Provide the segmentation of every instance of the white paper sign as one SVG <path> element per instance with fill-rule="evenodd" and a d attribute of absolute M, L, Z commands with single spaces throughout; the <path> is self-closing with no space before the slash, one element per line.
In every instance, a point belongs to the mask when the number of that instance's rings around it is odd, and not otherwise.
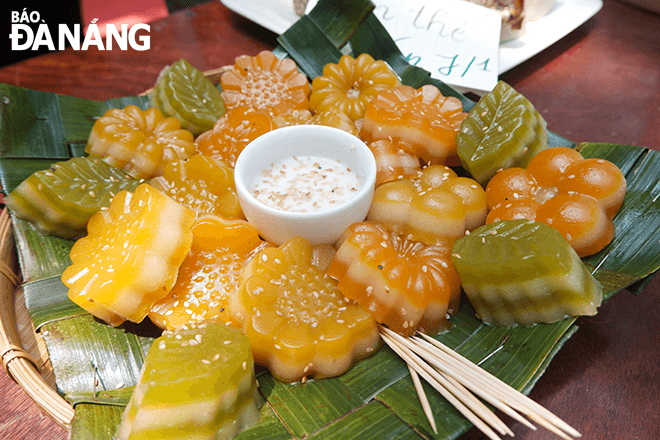
<path fill-rule="evenodd" d="M 374 13 L 388 31 L 403 54 L 411 64 L 419 66 L 430 72 L 431 76 L 451 85 L 478 91 L 491 91 L 497 83 L 501 19 L 497 11 L 459 0 L 372 0 L 376 6 Z"/>
<path fill-rule="evenodd" d="M 430 72 L 433 77 L 460 89 L 487 92 L 494 88 L 498 79 L 498 72 L 501 18 L 496 11 L 460 0 L 371 0 L 376 6 L 374 13 L 395 41 L 403 55 L 408 57 L 410 64 L 416 65 Z M 312 0 L 308 4 L 308 12 L 317 2 Z"/>

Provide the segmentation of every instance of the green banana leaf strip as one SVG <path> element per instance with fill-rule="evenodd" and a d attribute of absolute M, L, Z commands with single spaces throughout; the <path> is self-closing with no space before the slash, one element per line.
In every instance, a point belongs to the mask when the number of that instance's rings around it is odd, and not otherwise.
<path fill-rule="evenodd" d="M 337 1 L 321 1 L 306 15 L 296 22 L 284 33 L 277 40 L 281 44 L 272 51 L 279 59 L 290 58 L 306 63 L 305 59 L 299 56 L 292 57 L 290 53 L 299 53 L 297 48 L 301 41 L 309 41 L 313 40 L 309 35 L 305 34 L 305 30 L 313 27 L 317 29 L 312 31 L 315 35 L 321 33 L 323 37 L 320 41 L 325 48 L 321 49 L 321 44 L 317 43 L 317 49 L 326 51 L 331 54 L 331 59 L 338 60 L 342 54 L 335 49 L 341 49 L 369 13 L 374 9 L 375 5 L 369 0 L 341 0 Z M 307 58 L 309 70 L 300 69 L 311 78 L 317 76 L 313 72 L 322 72 L 323 66 L 315 61 L 322 58 L 313 53 Z"/>
<path fill-rule="evenodd" d="M 597 143 L 583 143 L 577 147 L 585 157 L 600 157 L 616 163 L 625 173 L 628 187 L 623 205 L 614 220 L 615 228 L 615 236 L 612 242 L 600 252 L 585 259 L 586 263 L 596 268 L 594 274 L 599 280 L 601 271 L 605 281 L 612 283 L 612 273 L 624 274 L 635 278 L 620 277 L 617 284 L 608 288 L 605 294 L 606 298 L 640 280 L 645 279 L 647 283 L 660 266 L 660 255 L 657 238 L 660 234 L 660 181 L 656 170 L 660 167 L 660 154 L 655 151 L 640 147 L 625 146 Z"/>
<path fill-rule="evenodd" d="M 344 45 L 358 28 L 363 21 L 376 6 L 369 0 L 334 0 L 332 1 L 321 1 L 307 15 L 323 33 L 326 37 L 335 47 L 340 48 Z"/>
<path fill-rule="evenodd" d="M 71 425 L 71 429 L 68 440 L 111 439 L 115 433 L 117 428 L 121 422 L 121 417 L 123 412 L 123 408 L 118 406 L 83 403 L 77 405 L 74 418 Z"/>
<path fill-rule="evenodd" d="M 59 277 L 53 277 L 24 283 L 23 288 L 25 299 L 26 307 L 36 330 L 48 323 L 76 316 L 88 315 L 88 313 L 68 299 L 68 288 L 64 285 Z M 41 294 L 48 291 L 47 295 Z"/>
<path fill-rule="evenodd" d="M 641 279 L 638 276 L 624 273 L 611 271 L 601 268 L 596 269 L 596 267 L 589 263 L 585 263 L 586 265 L 594 275 L 603 288 L 603 294 L 604 300 L 609 299 L 614 294 L 620 290 L 636 283 Z"/>
<path fill-rule="evenodd" d="M 0 84 L 0 93 L 2 102 L 0 118 L 0 130 L 2 134 L 0 138 L 0 156 L 5 157 L 17 157 L 40 158 L 52 155 L 59 157 L 69 157 L 66 138 L 65 130 L 61 123 L 59 102 L 57 95 L 51 93 L 30 91 L 26 89 Z"/>
<path fill-rule="evenodd" d="M 399 75 L 402 83 L 417 88 L 427 83 L 430 76 L 429 72 L 419 67 L 410 64 L 407 58 L 401 53 L 393 39 L 385 29 L 377 17 L 372 12 L 349 41 L 355 57 L 362 53 L 368 53 L 375 59 L 381 59 L 387 62 L 392 69 Z M 456 96 L 462 101 L 464 106 L 469 106 L 474 105 L 474 103 L 454 90 L 443 84 L 443 89 L 440 90 L 451 96 Z"/>
<path fill-rule="evenodd" d="M 359 362 L 347 372 L 338 378 L 350 390 L 352 394 L 358 396 L 363 402 L 367 402 L 388 387 L 395 383 L 408 374 L 408 370 L 404 361 L 385 346 L 375 354 L 366 359 Z"/>
<path fill-rule="evenodd" d="M 419 435 L 397 417 L 393 416 L 391 410 L 378 401 L 372 401 L 367 404 L 350 413 L 312 435 L 308 439 L 321 440 L 359 439 L 362 440 L 405 440 L 420 439 Z"/>
<path fill-rule="evenodd" d="M 40 331 L 48 348 L 49 356 L 55 374 L 58 390 L 63 395 L 75 393 L 99 393 L 130 387 L 136 385 L 147 352 L 154 338 L 153 329 L 149 330 L 147 326 L 114 328 L 100 323 L 91 315 L 87 314 L 50 322 L 41 326 Z"/>
<path fill-rule="evenodd" d="M 59 160 L 82 155 L 87 138 L 96 119 L 101 116 L 110 108 L 122 108 L 132 103 L 144 109 L 148 106 L 148 97 L 125 97 L 102 101 L 96 101 L 44 92 L 36 91 L 0 83 L 0 156 L 4 158 L 55 158 Z"/>
<path fill-rule="evenodd" d="M 640 280 L 629 285 L 626 289 L 629 292 L 635 295 L 641 294 L 649 283 L 653 280 L 655 276 L 657 276 L 658 272 L 655 272 Z"/>
<path fill-rule="evenodd" d="M 309 381 L 303 384 L 286 384 L 276 380 L 269 375 L 264 375 L 259 377 L 259 386 L 262 393 L 294 438 L 304 438 L 326 425 L 345 415 L 364 403 L 362 399 L 353 393 L 337 378 Z"/>
<path fill-rule="evenodd" d="M 298 68 L 304 72 L 309 78 L 314 78 L 323 74 L 323 66 L 315 60 L 322 59 L 332 60 L 331 62 L 336 63 L 340 58 L 342 54 L 327 38 L 325 35 L 308 16 L 302 16 L 287 32 L 289 38 L 279 38 L 278 41 L 285 51 L 296 61 Z"/>
<path fill-rule="evenodd" d="M 550 353 L 546 357 L 537 370 L 536 374 L 528 381 L 526 385 L 519 390 L 526 395 L 528 395 L 541 377 L 545 372 L 553 358 L 561 349 L 574 333 L 578 331 L 578 326 L 572 325 L 563 335 L 555 345 Z"/>
<path fill-rule="evenodd" d="M 265 403 L 260 409 L 260 420 L 258 424 L 240 433 L 234 440 L 290 440 L 292 437 L 275 412 L 269 404 Z"/>
<path fill-rule="evenodd" d="M 12 224 L 22 270 L 24 282 L 31 282 L 60 276 L 66 267 L 71 264 L 69 257 L 70 251 L 73 245 L 73 241 L 51 236 L 45 236 L 38 231 L 29 222 L 19 219 L 12 215 Z"/>
<path fill-rule="evenodd" d="M 134 391 L 135 387 L 133 386 L 119 389 L 92 393 L 83 392 L 66 394 L 65 399 L 68 401 L 75 407 L 80 404 L 90 404 L 109 405 L 123 407 L 127 406 Z"/>

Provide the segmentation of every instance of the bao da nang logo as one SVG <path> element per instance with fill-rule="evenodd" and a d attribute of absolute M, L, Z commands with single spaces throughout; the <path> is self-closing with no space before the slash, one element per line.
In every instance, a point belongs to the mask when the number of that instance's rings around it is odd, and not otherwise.
<path fill-rule="evenodd" d="M 138 51 L 144 51 L 150 49 L 150 26 L 146 24 L 135 24 L 130 27 L 126 24 L 119 25 L 119 30 L 115 24 L 107 24 L 105 30 L 105 39 L 95 19 L 83 33 L 80 24 L 74 24 L 71 29 L 67 24 L 58 24 L 55 31 L 42 18 L 38 11 L 28 11 L 25 7 L 22 11 L 11 11 L 11 32 L 9 36 L 11 40 L 11 50 L 17 51 L 46 49 L 55 51 L 65 49 L 67 44 L 74 50 L 83 51 L 95 46 L 100 50 L 112 50 L 116 48 L 120 50 L 125 50 L 129 47 Z"/>

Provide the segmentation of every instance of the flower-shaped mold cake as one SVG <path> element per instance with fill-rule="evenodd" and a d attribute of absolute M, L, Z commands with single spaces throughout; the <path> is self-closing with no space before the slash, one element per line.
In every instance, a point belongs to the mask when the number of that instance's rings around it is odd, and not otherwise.
<path fill-rule="evenodd" d="M 198 152 L 227 162 L 233 167 L 240 153 L 251 141 L 275 128 L 271 116 L 268 111 L 246 107 L 238 107 L 227 111 L 216 123 L 213 129 L 202 133 L 195 141 L 195 147 Z"/>
<path fill-rule="evenodd" d="M 228 109 L 243 107 L 268 110 L 274 115 L 287 113 L 293 110 L 309 109 L 308 99 L 310 88 L 308 78 L 298 70 L 296 63 L 291 59 L 278 59 L 271 51 L 262 51 L 255 57 L 244 55 L 236 58 L 233 68 L 222 75 L 221 80 L 222 96 Z"/>
<path fill-rule="evenodd" d="M 328 270 L 328 274 L 338 280 L 339 288 L 344 295 L 356 301 L 366 310 L 372 313 L 378 322 L 386 325 L 393 330 L 404 335 L 410 335 L 419 329 L 431 335 L 443 328 L 446 322 L 446 316 L 457 311 L 460 294 L 460 279 L 450 260 L 451 247 L 444 243 L 428 245 L 389 231 L 383 226 L 374 222 L 361 222 L 350 226 L 338 243 L 338 250 Z"/>
<path fill-rule="evenodd" d="M 526 168 L 512 168 L 501 171 L 494 176 L 486 187 L 487 198 L 490 211 L 486 220 L 487 224 L 506 219 L 510 220 L 524 218 L 541 222 L 558 230 L 577 252 L 580 257 L 591 255 L 603 249 L 614 237 L 614 226 L 612 220 L 622 204 L 627 185 L 623 173 L 612 163 L 603 159 L 585 159 L 578 151 L 565 147 L 556 147 L 542 151 L 534 157 Z"/>
<path fill-rule="evenodd" d="M 167 296 L 154 305 L 149 313 L 149 318 L 158 326 L 165 329 L 175 329 L 187 324 L 207 320 L 231 322 L 226 309 L 231 296 L 235 294 L 239 285 L 239 277 L 247 261 L 269 244 L 260 238 L 256 229 L 244 220 L 230 220 L 214 215 L 205 215 L 196 220 L 192 228 L 193 238 L 191 250 L 180 266 L 176 283 Z"/>
<path fill-rule="evenodd" d="M 310 108 L 316 113 L 336 110 L 345 113 L 351 120 L 356 121 L 363 118 L 368 104 L 375 98 L 379 91 L 392 89 L 401 84 L 395 72 L 382 60 L 375 61 L 370 55 L 364 53 L 355 58 L 348 55 L 343 55 L 337 64 L 330 63 L 325 65 L 322 76 L 316 77 L 312 83 L 312 92 L 310 98 Z"/>
<path fill-rule="evenodd" d="M 198 215 L 211 214 L 219 215 L 225 218 L 244 218 L 235 189 L 233 168 L 226 162 L 201 154 L 196 154 L 186 161 L 180 160 L 174 161 L 167 165 L 162 176 L 151 179 L 150 184 L 183 205 L 195 211 Z"/>
<path fill-rule="evenodd" d="M 483 224 L 487 213 L 486 195 L 482 187 L 472 179 L 458 176 L 453 170 L 443 165 L 431 165 L 418 172 L 414 178 L 399 179 L 382 184 L 376 188 L 372 204 L 367 219 L 379 222 L 391 230 L 429 244 L 442 240 L 450 244 L 465 234 L 466 230 L 471 230 Z"/>
<path fill-rule="evenodd" d="M 125 321 L 141 322 L 155 303 L 165 297 L 176 281 L 178 269 L 191 247 L 192 239 L 191 227 L 195 218 L 194 212 L 182 206 L 149 185 L 143 183 L 132 193 L 123 190 L 113 198 L 110 207 L 93 215 L 88 224 L 88 235 L 76 241 L 70 252 L 72 263 L 62 274 L 62 281 L 69 289 L 68 295 L 71 300 L 97 317 L 112 325 L 118 325 Z"/>
<path fill-rule="evenodd" d="M 89 154 L 99 157 L 111 165 L 122 170 L 136 179 L 149 178 L 162 174 L 166 164 L 175 159 L 185 159 L 195 154 L 194 139 L 193 134 L 187 130 L 182 129 L 179 121 L 172 117 L 164 117 L 159 109 L 153 108 L 143 111 L 135 105 L 130 105 L 122 109 L 110 109 L 95 122 L 85 151 Z"/>
<path fill-rule="evenodd" d="M 368 143 L 384 139 L 392 141 L 402 148 L 412 153 L 428 163 L 443 163 L 451 156 L 456 154 L 456 137 L 462 122 L 468 116 L 462 109 L 462 104 L 456 97 L 444 97 L 436 86 L 426 84 L 418 89 L 405 85 L 401 85 L 392 90 L 382 90 L 368 105 L 360 131 L 360 137 Z"/>
<path fill-rule="evenodd" d="M 377 170 L 376 186 L 391 181 L 404 178 L 417 176 L 421 169 L 420 161 L 418 157 L 388 140 L 378 140 L 368 145 L 376 160 Z"/>
<path fill-rule="evenodd" d="M 332 109 L 313 114 L 308 110 L 297 110 L 281 115 L 273 116 L 273 121 L 277 128 L 295 125 L 306 125 L 308 124 L 328 126 L 340 129 L 356 136 L 358 135 L 358 130 L 354 121 L 349 118 L 345 113 L 336 109 Z"/>
<path fill-rule="evenodd" d="M 229 306 L 230 313 L 242 326 L 251 343 L 256 363 L 267 367 L 275 377 L 288 382 L 303 380 L 308 376 L 323 377 L 337 376 L 348 370 L 355 361 L 370 355 L 379 347 L 380 339 L 376 323 L 373 316 L 345 297 L 337 287 L 337 283 L 318 267 L 312 264 L 314 253 L 311 245 L 303 238 L 293 238 L 277 248 L 265 248 L 248 263 L 241 276 L 241 283 L 237 294 L 232 297 Z"/>

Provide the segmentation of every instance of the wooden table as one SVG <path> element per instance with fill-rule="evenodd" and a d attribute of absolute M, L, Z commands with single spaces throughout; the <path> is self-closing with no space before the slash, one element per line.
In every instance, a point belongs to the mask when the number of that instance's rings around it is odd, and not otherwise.
<path fill-rule="evenodd" d="M 521 65 L 502 75 L 502 79 L 527 96 L 546 119 L 551 130 L 574 141 L 597 141 L 636 145 L 660 150 L 660 16 L 613 0 L 605 0 L 601 11 L 565 38 Z M 623 290 L 601 307 L 597 316 L 578 319 L 579 330 L 556 356 L 531 393 L 531 397 L 578 429 L 588 439 L 660 439 L 660 360 L 660 280 L 657 276 L 638 297 Z M 189 10 L 179 12 L 151 24 L 151 49 L 143 52 L 114 50 L 78 52 L 70 50 L 42 56 L 0 69 L 0 82 L 46 91 L 100 100 L 137 94 L 151 87 L 162 67 L 184 57 L 199 69 L 208 70 L 232 63 L 236 56 L 274 48 L 277 36 L 231 11 L 217 1 L 212 1 Z M 66 439 L 66 433 L 42 414 L 23 391 L 4 373 L 0 373 L 0 439 Z M 543 429 L 536 432 L 506 419 L 518 438 L 526 440 L 558 438 Z M 463 437 L 472 440 L 485 437 L 473 429 Z"/>

